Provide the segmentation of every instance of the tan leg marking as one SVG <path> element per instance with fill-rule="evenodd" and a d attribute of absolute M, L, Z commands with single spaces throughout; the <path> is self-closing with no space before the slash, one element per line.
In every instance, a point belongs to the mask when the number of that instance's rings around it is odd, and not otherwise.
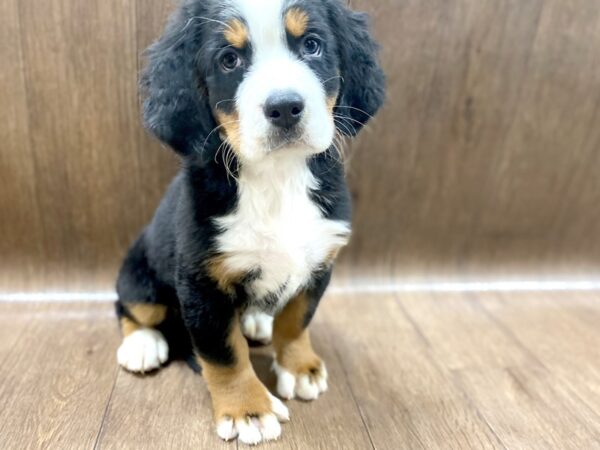
<path fill-rule="evenodd" d="M 296 396 L 308 400 L 317 398 L 319 394 L 327 389 L 326 381 L 327 373 L 324 365 L 320 357 L 313 350 L 309 334 L 303 323 L 308 307 L 308 298 L 302 294 L 289 302 L 280 314 L 275 317 L 273 329 L 273 345 L 276 355 L 275 368 L 278 378 L 277 391 L 283 398 L 292 398 Z"/>
<path fill-rule="evenodd" d="M 141 326 L 127 317 L 121 317 L 120 322 L 121 329 L 123 337 L 127 337 L 135 331 L 141 328 Z"/>
<path fill-rule="evenodd" d="M 144 373 L 157 369 L 168 360 L 169 349 L 168 344 L 161 332 L 152 328 L 164 321 L 167 313 L 167 306 L 158 304 L 136 303 L 130 303 L 124 305 L 132 318 L 126 317 L 121 317 L 120 321 L 122 333 L 124 338 L 117 352 L 117 362 L 128 371 Z"/>
<path fill-rule="evenodd" d="M 248 344 L 241 331 L 239 318 L 233 321 L 229 342 L 235 357 L 235 362 L 229 366 L 216 364 L 199 357 L 198 361 L 202 368 L 202 374 L 206 381 L 212 400 L 214 417 L 217 424 L 217 432 L 222 439 L 229 440 L 239 435 L 239 439 L 244 443 L 255 444 L 263 440 L 277 439 L 282 431 L 278 421 L 289 420 L 289 414 L 286 407 L 277 399 L 271 395 L 256 375 L 250 361 Z"/>
<path fill-rule="evenodd" d="M 124 304 L 125 308 L 129 311 L 134 320 L 127 317 L 122 317 L 120 321 L 122 333 L 124 337 L 128 336 L 135 331 L 143 327 L 153 327 L 164 321 L 167 311 L 167 307 L 164 305 L 156 304 L 136 303 L 138 304 Z"/>
<path fill-rule="evenodd" d="M 248 30 L 246 26 L 238 19 L 232 19 L 228 24 L 228 26 L 224 33 L 225 39 L 233 46 L 239 49 L 243 48 L 247 45 L 249 38 Z"/>
<path fill-rule="evenodd" d="M 152 327 L 157 325 L 164 321 L 167 312 L 167 308 L 165 305 L 157 304 L 134 304 L 130 306 L 126 306 L 128 310 L 135 320 L 141 325 L 148 327 Z"/>
<path fill-rule="evenodd" d="M 277 362 L 283 367 L 295 373 L 308 373 L 319 367 L 321 361 L 312 348 L 308 331 L 304 328 L 303 323 L 308 307 L 308 302 L 304 294 L 302 294 L 289 302 L 280 314 L 275 317 L 273 331 L 273 346 L 275 350 Z"/>
<path fill-rule="evenodd" d="M 212 396 L 215 418 L 220 418 L 227 415 L 237 419 L 246 415 L 256 415 L 271 412 L 271 403 L 264 386 L 257 377 L 249 359 L 249 350 L 247 342 L 243 336 L 237 318 L 232 325 L 233 329 L 230 338 L 230 345 L 237 361 L 231 366 L 225 366 L 214 364 L 199 358 L 203 371 L 203 375 L 207 383 Z"/>
<path fill-rule="evenodd" d="M 286 12 L 285 19 L 285 27 L 289 34 L 297 38 L 301 37 L 305 34 L 308 27 L 309 17 L 307 13 L 303 10 L 297 7 L 293 7 Z"/>

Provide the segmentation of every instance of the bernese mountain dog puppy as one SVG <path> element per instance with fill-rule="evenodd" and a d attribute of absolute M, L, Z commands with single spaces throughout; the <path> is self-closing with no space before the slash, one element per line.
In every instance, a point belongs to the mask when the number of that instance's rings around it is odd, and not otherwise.
<path fill-rule="evenodd" d="M 326 366 L 312 348 L 307 328 L 330 280 L 334 258 L 350 237 L 351 206 L 341 157 L 336 148 L 336 135 L 354 136 L 379 109 L 384 99 L 384 76 L 377 59 L 377 46 L 369 32 L 366 15 L 348 10 L 340 0 L 183 0 L 170 20 L 162 37 L 148 49 L 148 65 L 140 82 L 145 98 L 143 109 L 146 128 L 180 155 L 183 164 L 151 221 L 131 247 L 121 269 L 117 284 L 118 299 L 116 307 L 124 339 L 117 353 L 118 363 L 131 372 L 147 372 L 158 368 L 170 358 L 193 356 L 199 365 L 211 395 L 218 436 L 226 440 L 237 438 L 248 445 L 280 437 L 280 421 L 289 420 L 287 407 L 268 391 L 252 369 L 247 338 L 273 344 L 277 392 L 284 399 L 314 400 L 328 388 Z"/>

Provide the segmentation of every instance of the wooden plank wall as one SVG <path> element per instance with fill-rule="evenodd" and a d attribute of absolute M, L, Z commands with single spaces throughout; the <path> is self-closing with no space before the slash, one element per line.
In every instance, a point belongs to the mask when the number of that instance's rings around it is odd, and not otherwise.
<path fill-rule="evenodd" d="M 340 274 L 386 277 L 481 276 L 498 272 L 531 276 L 593 274 L 600 256 L 600 51 L 600 13 L 595 0 L 427 0 L 352 0 L 353 6 L 371 12 L 389 82 L 389 99 L 381 115 L 351 148 L 350 179 L 356 202 L 354 239 L 340 263 Z M 169 0 L 107 0 L 39 2 L 32 0 L 6 0 L 0 4 L 0 282 L 0 290 L 109 289 L 120 259 L 131 239 L 147 221 L 179 163 L 141 130 L 136 84 L 141 52 L 159 32 L 172 5 Z"/>

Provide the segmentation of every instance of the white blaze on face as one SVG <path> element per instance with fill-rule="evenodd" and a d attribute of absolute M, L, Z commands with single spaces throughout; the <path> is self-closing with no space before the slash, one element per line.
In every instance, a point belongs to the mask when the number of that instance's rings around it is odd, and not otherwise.
<path fill-rule="evenodd" d="M 256 161 L 261 159 L 270 151 L 269 138 L 273 128 L 264 113 L 264 105 L 269 96 L 279 91 L 292 91 L 298 93 L 305 101 L 305 108 L 300 127 L 303 131 L 298 142 L 287 146 L 283 151 L 299 150 L 308 154 L 323 152 L 331 145 L 334 135 L 334 126 L 333 119 L 327 108 L 326 94 L 323 85 L 316 74 L 288 48 L 284 20 L 286 0 L 232 0 L 232 6 L 245 21 L 248 27 L 252 49 L 252 58 L 249 69 L 236 94 L 236 104 L 240 119 L 241 157 L 247 161 Z"/>

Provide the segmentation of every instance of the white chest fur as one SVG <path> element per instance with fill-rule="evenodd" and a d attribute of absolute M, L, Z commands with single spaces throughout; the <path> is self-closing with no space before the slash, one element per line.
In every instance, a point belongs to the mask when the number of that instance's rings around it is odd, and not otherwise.
<path fill-rule="evenodd" d="M 247 288 L 251 303 L 258 306 L 268 297 L 277 296 L 280 307 L 304 286 L 310 279 L 312 272 L 322 264 L 332 252 L 346 244 L 350 233 L 349 223 L 325 219 L 320 209 L 309 197 L 310 190 L 317 187 L 317 181 L 310 171 L 304 157 L 285 155 L 281 157 L 274 156 L 257 165 L 242 168 L 239 178 L 239 199 L 235 212 L 216 220 L 223 231 L 217 239 L 219 250 L 225 257 L 225 264 L 228 271 L 235 272 L 255 271 L 260 274 Z"/>

